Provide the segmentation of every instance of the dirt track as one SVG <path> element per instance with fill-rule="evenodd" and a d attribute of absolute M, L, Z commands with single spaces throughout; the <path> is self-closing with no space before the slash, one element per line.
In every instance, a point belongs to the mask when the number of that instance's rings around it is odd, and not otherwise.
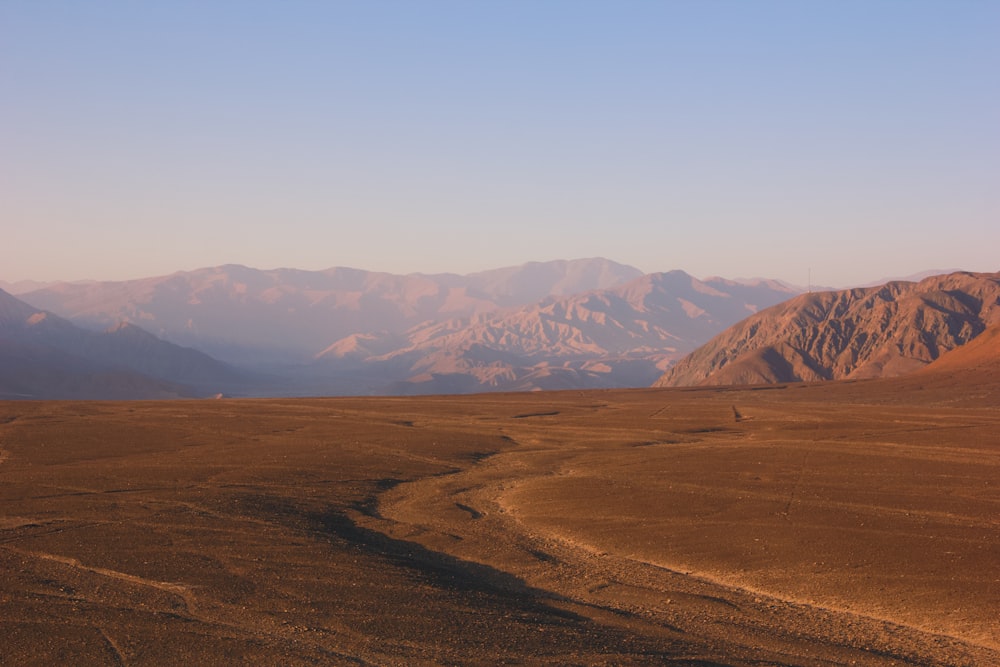
<path fill-rule="evenodd" d="M 990 403 L 964 408 L 941 396 L 893 392 L 889 383 L 771 389 L 767 390 L 656 390 L 435 398 L 127 403 L 0 403 L 0 557 L 5 573 L 0 589 L 3 664 L 220 664 L 492 664 L 506 662 L 566 664 L 1000 665 L 995 620 L 1000 604 L 1000 415 Z"/>

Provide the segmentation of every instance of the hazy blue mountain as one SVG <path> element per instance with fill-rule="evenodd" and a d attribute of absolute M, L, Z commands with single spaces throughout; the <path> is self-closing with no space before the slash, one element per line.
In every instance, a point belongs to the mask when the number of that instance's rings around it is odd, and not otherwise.
<path fill-rule="evenodd" d="M 420 325 L 407 332 L 405 336 L 351 336 L 333 343 L 317 357 L 335 370 L 383 368 L 383 376 L 398 378 L 388 391 L 402 393 L 451 391 L 455 386 L 477 391 L 560 388 L 646 386 L 655 380 L 669 364 L 725 328 L 751 314 L 793 296 L 791 289 L 769 280 L 748 284 L 715 278 L 705 283 L 681 271 L 645 275 L 619 286 L 563 297 L 550 297 L 529 306 Z M 378 387 L 368 387 L 373 392 L 383 391 Z"/>
<path fill-rule="evenodd" d="M 648 386 L 674 361 L 734 323 L 795 294 L 794 288 L 766 279 L 737 281 L 714 278 L 701 281 L 681 271 L 643 275 L 638 269 L 599 258 L 566 261 L 538 262 L 471 274 L 397 275 L 341 267 L 320 271 L 280 269 L 266 271 L 231 265 L 132 281 L 54 285 L 24 295 L 25 301 L 71 319 L 74 324 L 111 331 L 88 350 L 92 357 L 109 360 L 101 347 L 115 335 L 134 350 L 131 367 L 161 378 L 194 377 L 199 369 L 174 360 L 178 373 L 170 376 L 152 352 L 140 352 L 155 337 L 131 328 L 137 326 L 175 344 L 192 347 L 242 367 L 271 373 L 230 392 L 271 395 L 409 393 L 633 386 Z"/>
<path fill-rule="evenodd" d="M 39 310 L 0 289 L 0 395 L 9 398 L 162 398 L 199 395 L 227 391 L 244 386 L 246 376 L 199 351 L 185 348 L 160 340 L 135 326 L 123 324 L 103 332 L 85 330 L 54 314 Z"/>
<path fill-rule="evenodd" d="M 305 362 L 340 338 L 377 331 L 400 333 L 423 322 L 462 317 L 531 303 L 551 294 L 568 294 L 618 285 L 642 274 L 636 269 L 601 258 L 528 264 L 463 276 L 452 274 L 421 274 L 399 275 L 339 267 L 317 272 L 290 269 L 260 270 L 230 265 L 131 281 L 55 285 L 23 295 L 23 300 L 88 327 L 105 328 L 124 321 L 133 323 L 168 341 L 196 347 L 218 358 L 242 363 Z"/>

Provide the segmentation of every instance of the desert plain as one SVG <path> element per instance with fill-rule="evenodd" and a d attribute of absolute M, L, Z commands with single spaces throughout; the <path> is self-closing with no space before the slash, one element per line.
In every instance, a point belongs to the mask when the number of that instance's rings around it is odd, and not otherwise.
<path fill-rule="evenodd" d="M 972 377 L 963 371 L 885 380 L 752 387 L 548 392 L 444 397 L 0 403 L 0 663 L 7 665 L 173 665 L 182 664 L 347 665 L 359 664 L 1000 665 L 1000 382 L 994 372 Z"/>

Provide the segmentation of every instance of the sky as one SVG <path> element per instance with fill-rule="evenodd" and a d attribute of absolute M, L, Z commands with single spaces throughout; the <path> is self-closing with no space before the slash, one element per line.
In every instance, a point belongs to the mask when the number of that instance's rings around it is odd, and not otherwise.
<path fill-rule="evenodd" d="M 606 257 L 650 272 L 682 269 L 698 277 L 770 277 L 801 285 L 844 286 L 936 268 L 1000 271 L 1000 3 L 987 0 L 850 0 L 821 2 L 762 0 L 454 0 L 110 1 L 8 0 L 0 4 L 0 280 L 122 280 L 230 263 L 315 270 L 338 266 L 402 273 L 470 272 L 551 259 Z"/>

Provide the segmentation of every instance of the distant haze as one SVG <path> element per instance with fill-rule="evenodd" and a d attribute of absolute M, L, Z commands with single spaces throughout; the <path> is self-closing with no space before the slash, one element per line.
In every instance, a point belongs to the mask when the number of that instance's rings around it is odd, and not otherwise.
<path fill-rule="evenodd" d="M 849 3 L 752 2 L 421 2 L 141 3 L 100 0 L 86 3 L 11 2 L 0 5 L 3 66 L 0 75 L 0 281 L 122 280 L 228 264 L 322 270 L 339 265 L 392 273 L 467 273 L 555 258 L 609 257 L 650 273 L 681 269 L 694 276 L 767 276 L 800 285 L 854 286 L 943 266 L 995 272 L 1000 241 L 1000 88 L 998 82 L 1000 3 L 883 0 Z"/>
<path fill-rule="evenodd" d="M 1000 312 L 1000 273 L 955 273 L 852 290 L 802 292 L 777 280 L 697 279 L 680 270 L 643 275 L 637 268 L 600 258 L 527 264 L 471 274 L 389 274 L 344 267 L 317 272 L 288 269 L 263 271 L 235 264 L 130 281 L 58 283 L 15 296 L 0 290 L 0 395 L 19 398 L 146 398 L 201 395 L 273 396 L 459 393 L 645 387 L 657 381 L 665 385 L 765 383 L 893 376 L 920 369 L 996 325 Z"/>
<path fill-rule="evenodd" d="M 116 335 L 114 342 L 142 341 L 142 345 L 161 359 L 178 359 L 177 345 L 188 346 L 250 371 L 236 387 L 223 368 L 212 378 L 191 378 L 187 383 L 202 393 L 260 395 L 398 394 L 646 386 L 659 377 L 668 364 L 744 317 L 792 296 L 797 291 L 774 281 L 735 282 L 717 278 L 702 282 L 681 271 L 643 275 L 638 269 L 599 258 L 533 263 L 472 274 L 398 275 L 340 267 L 321 272 L 290 270 L 263 271 L 232 265 L 130 281 L 55 285 L 7 299 L 11 306 L 10 325 L 27 344 L 54 345 L 33 322 L 38 308 L 49 312 L 66 327 L 78 326 L 117 333 L 146 329 L 147 337 Z M 131 364 L 129 369 L 174 382 L 178 377 Z M 11 388 L 11 393 L 43 395 L 37 383 L 32 387 Z M 79 353 L 76 344 L 56 348 L 61 352 Z M 90 340 L 88 331 L 70 338 Z M 118 356 L 135 355 L 129 348 Z"/>

